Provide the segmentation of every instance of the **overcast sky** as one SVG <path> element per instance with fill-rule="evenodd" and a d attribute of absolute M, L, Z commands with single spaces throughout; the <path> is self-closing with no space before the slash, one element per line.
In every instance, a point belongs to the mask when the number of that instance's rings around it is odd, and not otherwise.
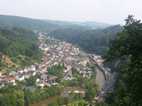
<path fill-rule="evenodd" d="M 0 0 L 0 14 L 13 15 L 29 17 L 34 18 L 46 19 L 59 20 L 78 21 L 92 21 L 103 22 L 111 24 L 121 24 L 125 21 L 123 21 L 127 16 L 129 14 L 134 14 L 137 18 L 142 19 L 142 0 Z"/>

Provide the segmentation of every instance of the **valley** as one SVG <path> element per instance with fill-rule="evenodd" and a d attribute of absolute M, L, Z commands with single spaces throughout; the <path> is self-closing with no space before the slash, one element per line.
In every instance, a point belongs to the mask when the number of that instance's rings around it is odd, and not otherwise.
<path fill-rule="evenodd" d="M 91 81 L 94 92 L 97 92 L 97 85 L 99 85 L 99 92 L 103 86 L 105 81 L 103 79 L 104 77 L 101 71 L 96 71 L 95 64 L 90 60 L 89 55 L 73 45 L 64 41 L 57 40 L 57 39 L 45 36 L 44 33 L 39 32 L 41 33 L 38 33 L 38 45 L 41 50 L 43 54 L 42 58 L 40 63 L 36 63 L 24 68 L 16 70 L 17 71 L 12 71 L 6 74 L 1 74 L 0 79 L 1 88 L 3 88 L 9 85 L 18 86 L 19 86 L 19 82 L 24 84 L 25 82 L 26 86 L 21 85 L 26 89 L 32 88 L 37 89 L 38 87 L 42 90 L 43 89 L 48 89 L 48 88 L 53 86 L 64 89 L 64 91 L 59 90 L 59 94 L 58 94 L 54 96 L 50 96 L 48 97 L 49 99 L 43 101 L 43 103 L 50 100 L 55 101 L 54 98 L 58 99 L 55 97 L 58 96 L 63 95 L 60 97 L 64 98 L 66 97 L 69 99 L 70 95 L 74 94 L 75 95 L 79 95 L 81 96 L 77 99 L 85 98 L 85 94 L 89 91 L 84 87 L 88 85 L 84 85 L 81 83 L 84 79 L 90 81 Z M 103 64 L 101 63 L 102 59 L 98 57 L 101 57 L 94 54 L 92 55 L 96 57 L 98 63 L 96 64 Z M 36 106 L 36 104 L 31 104 L 31 106 Z M 102 78 L 102 80 L 101 80 L 97 78 Z M 93 97 L 89 98 L 93 100 Z M 76 83 L 75 82 L 77 83 L 72 85 L 72 83 Z M 73 95 L 71 101 L 74 97 Z M 62 92 L 66 92 L 67 93 L 62 93 Z M 88 83 L 90 82 L 86 82 L 86 84 Z M 73 88 L 70 86 L 74 86 Z M 80 87 L 80 89 L 77 88 Z M 69 95 L 68 96 L 64 96 L 67 95 Z M 82 96 L 80 95 L 84 95 L 84 96 Z M 41 102 L 42 104 L 42 99 Z"/>
<path fill-rule="evenodd" d="M 28 89 L 31 87 L 35 89 L 39 87 L 42 92 L 42 89 L 49 89 L 47 88 L 54 86 L 59 87 L 59 89 L 65 89 L 62 91 L 59 90 L 59 93 L 52 96 L 46 97 L 49 99 L 43 99 L 43 102 L 38 102 L 44 105 L 47 105 L 48 101 L 55 101 L 61 98 L 57 97 L 60 96 L 63 98 L 69 98 L 72 94 L 76 95 L 80 95 L 80 99 L 85 97 L 86 93 L 88 92 L 86 88 L 84 87 L 88 85 L 84 85 L 81 82 L 86 80 L 91 81 L 94 92 L 96 92 L 91 99 L 90 97 L 91 101 L 99 100 L 95 99 L 95 94 L 97 97 L 97 92 L 103 92 L 102 90 L 107 80 L 105 74 L 103 74 L 107 72 L 102 72 L 101 68 L 99 67 L 103 66 L 103 60 L 100 55 L 93 54 L 89 54 L 84 52 L 70 43 L 64 42 L 66 41 L 61 41 L 52 37 L 48 36 L 44 36 L 47 35 L 39 31 L 38 36 L 38 46 L 41 50 L 43 54 L 42 58 L 40 63 L 36 63 L 22 69 L 18 69 L 18 70 L 7 73 L 7 75 L 1 74 L 0 79 L 1 86 L 0 87 L 2 88 L 10 84 L 10 85 L 17 86 L 19 85 L 19 82 L 22 83 L 24 82 L 27 85 L 22 87 L 24 87 L 24 89 Z M 32 102 L 31 106 L 37 106 L 37 103 Z M 88 83 L 90 82 L 86 82 L 86 84 Z M 72 96 L 73 100 L 74 96 Z M 51 103 L 53 102 L 49 102 L 49 104 Z M 31 82 L 26 82 L 29 81 Z M 73 86 L 75 87 L 70 87 Z"/>
<path fill-rule="evenodd" d="M 7 50 L 3 49 L 2 53 L 7 55 L 8 59 L 11 60 L 12 68 L 6 68 L 11 70 L 5 70 L 5 64 L 1 67 L 4 71 L 0 71 L 0 87 L 2 91 L 9 88 L 9 86 L 12 86 L 13 90 L 17 89 L 21 92 L 23 92 L 25 97 L 24 102 L 33 106 L 38 104 L 35 102 L 43 103 L 43 105 L 58 103 L 62 101 L 61 104 L 65 104 L 66 99 L 69 101 L 66 103 L 81 102 L 86 103 L 90 101 L 95 102 L 99 101 L 96 98 L 103 92 L 103 88 L 106 82 L 106 77 L 104 68 L 102 70 L 103 64 L 103 60 L 100 55 L 86 52 L 81 46 L 75 43 L 69 41 L 65 39 L 61 39 L 55 36 L 52 36 L 52 32 L 64 29 L 64 30 L 70 32 L 66 35 L 73 33 L 69 31 L 71 27 L 76 33 L 88 30 L 89 27 L 81 26 L 81 24 L 76 25 L 76 24 L 67 23 L 61 22 L 50 22 L 50 26 L 52 24 L 57 24 L 57 27 L 47 31 L 41 32 L 42 30 L 40 28 L 36 29 L 32 25 L 31 28 L 35 30 L 33 32 L 29 30 L 25 29 L 29 25 L 26 21 L 32 22 L 36 25 L 40 27 L 43 21 L 42 20 L 41 24 L 35 23 L 39 20 L 33 20 L 25 18 L 11 17 L 11 20 L 9 20 L 9 23 L 3 23 L 8 27 L 6 31 L 10 31 L 7 35 L 3 31 L 4 27 L 2 25 L 1 28 L 2 32 L 1 35 L 3 38 L 4 34 L 8 37 L 10 41 L 10 33 L 13 33 L 13 39 L 13 44 L 12 48 L 8 46 L 9 41 L 3 44 L 7 46 L 6 48 L 11 48 L 8 53 Z M 17 24 L 21 22 L 22 19 L 26 23 L 21 26 L 16 25 L 12 22 L 15 21 L 17 20 Z M 17 41 L 19 43 L 14 45 L 16 38 L 14 36 L 18 36 L 21 42 Z M 0 16 L 0 22 L 1 20 L 5 21 L 8 17 L 2 18 L 5 16 Z M 19 28 L 11 28 L 13 27 L 8 25 L 10 23 Z M 63 23 L 63 27 L 61 29 L 58 25 L 59 24 Z M 22 46 L 23 40 L 26 42 Z M 46 102 L 50 100 L 54 102 Z M 44 23 L 48 25 L 49 23 Z M 20 36 L 24 34 L 24 36 Z M 16 45 L 16 49 L 15 46 Z"/>
<path fill-rule="evenodd" d="M 141 74 L 142 65 L 141 50 L 142 50 L 141 43 L 141 35 L 142 23 L 131 15 L 127 17 L 125 26 L 115 25 L 112 26 L 108 24 L 92 22 L 69 22 L 63 21 L 43 20 L 14 16 L 6 16 L 0 15 L 0 106 L 141 106 L 142 102 L 141 98 Z"/>

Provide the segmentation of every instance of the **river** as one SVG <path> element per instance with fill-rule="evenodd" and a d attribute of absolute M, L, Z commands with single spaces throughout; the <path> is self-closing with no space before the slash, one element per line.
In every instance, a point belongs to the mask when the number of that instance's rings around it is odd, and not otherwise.
<path fill-rule="evenodd" d="M 105 83 L 105 78 L 103 72 L 101 71 L 97 68 L 96 71 L 96 83 L 99 87 L 99 89 L 100 91 L 103 87 Z"/>

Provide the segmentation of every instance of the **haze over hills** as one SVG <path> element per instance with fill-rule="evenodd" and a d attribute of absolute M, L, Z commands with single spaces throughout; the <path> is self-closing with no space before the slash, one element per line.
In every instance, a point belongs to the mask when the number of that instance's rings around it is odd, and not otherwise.
<path fill-rule="evenodd" d="M 94 28 L 92 29 L 96 28 L 94 29 L 100 28 L 104 28 L 110 25 L 104 23 L 103 25 L 103 23 L 89 22 L 72 22 L 60 21 L 46 20 L 34 19 L 22 17 L 14 16 L 0 15 L 0 25 L 1 27 L 5 26 L 12 27 L 18 27 L 35 30 L 46 31 L 52 31 L 57 29 L 70 28 L 74 27 L 75 28 L 83 28 L 85 29 Z"/>
<path fill-rule="evenodd" d="M 91 21 L 87 21 L 83 22 L 76 22 L 75 24 L 83 26 L 85 26 L 89 27 L 93 29 L 99 29 L 100 28 L 101 29 L 111 26 L 110 24 L 102 23 Z"/>

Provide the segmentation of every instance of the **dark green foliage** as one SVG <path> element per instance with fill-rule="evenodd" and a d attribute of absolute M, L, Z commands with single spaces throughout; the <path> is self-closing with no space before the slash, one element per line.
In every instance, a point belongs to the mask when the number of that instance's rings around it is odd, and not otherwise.
<path fill-rule="evenodd" d="M 114 60 L 114 59 L 118 60 L 119 57 L 120 63 L 117 67 L 119 66 L 120 73 L 120 77 L 116 86 L 116 90 L 113 97 L 114 101 L 114 104 L 120 106 L 141 106 L 142 104 L 142 82 L 142 54 L 142 44 L 141 46 L 142 38 L 142 24 L 139 20 L 135 20 L 130 14 L 126 20 L 126 24 L 122 33 L 119 34 L 117 38 L 112 44 L 110 49 L 108 53 L 108 60 Z"/>
<path fill-rule="evenodd" d="M 36 86 L 36 79 L 39 77 L 33 76 L 29 77 L 31 78 L 26 79 L 25 84 L 27 86 Z"/>
<path fill-rule="evenodd" d="M 64 65 L 59 65 L 61 64 L 57 65 L 51 67 L 47 69 L 49 75 L 53 75 L 58 77 L 60 80 L 63 76 Z"/>
<path fill-rule="evenodd" d="M 32 64 L 33 63 L 32 61 L 36 60 L 40 60 L 41 55 L 39 54 L 41 54 L 39 49 L 38 48 L 37 41 L 38 41 L 35 35 L 36 34 L 32 32 L 32 31 L 19 28 L 14 28 L 8 29 L 4 28 L 0 28 L 0 52 L 8 56 L 12 59 L 12 61 L 18 64 L 19 65 L 24 66 L 30 63 Z"/>
<path fill-rule="evenodd" d="M 24 106 L 24 95 L 23 91 L 18 88 L 11 86 L 7 86 L 7 87 L 0 89 L 0 106 Z"/>
<path fill-rule="evenodd" d="M 27 30 L 15 28 L 10 29 L 12 30 L 2 29 L 0 29 L 0 37 L 3 42 L 2 42 L 3 44 L 0 49 L 2 50 L 0 51 L 10 56 L 14 56 L 12 57 L 19 55 L 19 54 L 21 55 L 25 55 L 25 54 L 30 57 L 31 56 L 35 53 L 32 53 L 37 50 L 37 45 L 35 43 L 37 40 L 33 32 Z"/>
<path fill-rule="evenodd" d="M 121 26 L 117 25 L 115 26 L 109 27 L 105 29 L 88 30 L 80 29 L 73 28 L 63 29 L 56 30 L 48 34 L 50 36 L 52 36 L 59 39 L 64 40 L 77 45 L 81 47 L 84 50 L 88 52 L 103 53 L 104 53 L 104 51 L 108 48 L 109 44 L 112 39 L 115 39 L 117 32 L 121 31 L 122 30 Z"/>
<path fill-rule="evenodd" d="M 60 94 L 58 93 L 62 90 L 59 87 L 55 86 L 49 87 L 51 88 L 40 89 L 36 88 L 36 89 L 32 91 L 27 89 L 22 90 L 22 88 L 15 87 L 11 86 L 7 86 L 5 87 L 0 89 L 0 106 L 28 106 L 32 103 L 35 102 L 39 102 L 41 100 L 47 99 L 49 97 L 56 96 Z"/>
<path fill-rule="evenodd" d="M 87 106 L 87 102 L 83 100 L 77 100 L 79 101 L 74 101 L 66 105 L 69 106 Z"/>
<path fill-rule="evenodd" d="M 92 101 L 96 95 L 97 89 L 97 88 L 94 84 L 94 80 L 88 79 L 86 79 L 83 81 L 86 94 L 85 95 L 85 99 L 88 101 Z"/>
<path fill-rule="evenodd" d="M 57 86 L 52 86 L 52 87 L 41 89 L 36 88 L 34 91 L 26 90 L 24 91 L 25 97 L 25 101 L 27 104 L 36 103 L 34 102 L 39 102 L 41 100 L 48 99 L 48 97 L 58 96 L 60 94 L 61 88 Z"/>

